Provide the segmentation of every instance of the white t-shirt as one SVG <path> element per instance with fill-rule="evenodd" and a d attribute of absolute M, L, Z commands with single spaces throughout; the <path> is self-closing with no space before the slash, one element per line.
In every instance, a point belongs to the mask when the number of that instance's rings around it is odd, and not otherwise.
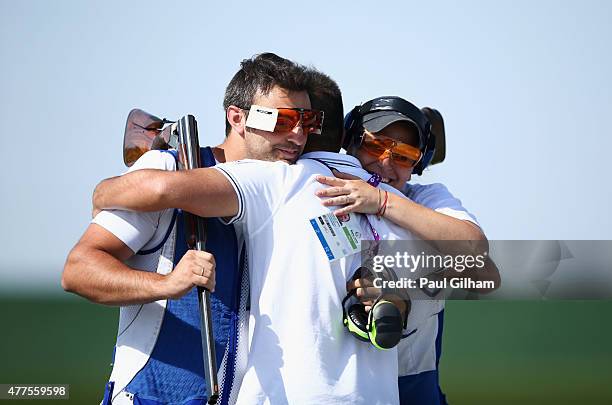
<path fill-rule="evenodd" d="M 346 295 L 346 282 L 358 266 L 359 255 L 353 255 L 330 263 L 310 223 L 310 219 L 330 212 L 313 193 L 322 186 L 314 179 L 317 174 L 332 174 L 325 166 L 314 160 L 303 159 L 293 166 L 281 162 L 241 161 L 215 166 L 233 182 L 239 197 L 239 212 L 233 220 L 244 226 L 248 250 L 251 290 L 251 314 L 254 325 L 246 372 L 238 397 L 238 404 L 269 404 L 391 404 L 398 403 L 397 382 L 397 350 L 380 351 L 368 343 L 361 342 L 347 332 L 342 323 L 341 299 Z"/>
<path fill-rule="evenodd" d="M 313 194 L 323 186 L 314 179 L 317 174 L 332 175 L 326 165 L 367 178 L 368 174 L 352 156 L 320 152 L 306 154 L 295 165 L 247 160 L 215 166 L 233 183 L 239 198 L 239 213 L 230 221 L 243 225 L 247 243 L 251 288 L 251 313 L 254 326 L 246 373 L 239 394 L 238 403 L 253 404 L 267 403 L 358 404 L 392 404 L 398 402 L 397 381 L 397 353 L 395 349 L 383 351 L 350 335 L 342 324 L 342 299 L 346 294 L 346 284 L 359 264 L 359 254 L 330 262 L 308 220 L 331 211 Z M 413 237 L 398 226 L 368 216 L 372 224 L 383 239 L 407 239 Z M 424 303 L 421 318 L 427 318 L 436 310 Z M 411 316 L 419 316 L 420 303 L 414 307 Z M 380 186 L 391 192 L 402 194 L 386 184 Z M 362 235 L 371 231 L 363 223 Z"/>
<path fill-rule="evenodd" d="M 415 202 L 426 207 L 457 219 L 469 221 L 479 226 L 475 216 L 467 211 L 462 205 L 461 201 L 452 195 L 446 187 L 440 183 L 436 183 L 424 185 L 420 184 L 408 183 L 404 190 L 405 195 L 410 199 Z"/>
<path fill-rule="evenodd" d="M 401 340 L 397 347 L 399 359 L 398 364 L 398 376 L 412 375 L 437 369 L 436 339 L 440 326 L 437 314 L 433 315 L 418 326 L 417 330 L 409 336 Z M 480 227 L 476 218 L 463 207 L 461 201 L 452 195 L 443 184 L 437 183 L 425 185 L 408 183 L 404 191 L 406 196 L 415 202 L 426 207 L 458 219 L 469 221 Z M 444 309 L 444 300 L 437 300 L 440 306 L 439 311 Z"/>

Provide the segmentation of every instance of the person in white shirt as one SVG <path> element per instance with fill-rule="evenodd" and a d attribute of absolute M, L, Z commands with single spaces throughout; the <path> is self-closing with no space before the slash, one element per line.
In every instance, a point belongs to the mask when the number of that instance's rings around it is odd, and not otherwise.
<path fill-rule="evenodd" d="M 103 405 L 139 403 L 144 397 L 148 402 L 159 404 L 204 404 L 208 401 L 205 383 L 197 292 L 194 286 L 202 286 L 214 290 L 211 296 L 211 310 L 220 388 L 219 404 L 234 404 L 246 360 L 248 337 L 248 280 L 240 233 L 214 219 L 207 220 L 207 252 L 187 251 L 181 211 L 174 208 L 145 213 L 120 210 L 105 210 L 96 215 L 83 236 L 69 254 L 62 278 L 63 287 L 94 302 L 120 306 L 120 316 L 111 374 L 105 390 Z M 201 148 L 202 163 L 206 166 L 244 158 L 295 161 L 306 140 L 305 132 L 292 128 L 278 136 L 229 124 L 245 113 L 237 107 L 259 102 L 263 97 L 271 107 L 309 108 L 308 81 L 304 67 L 271 53 L 264 53 L 242 61 L 240 68 L 228 85 L 223 103 L 226 111 L 226 140 L 216 147 Z M 176 151 L 149 151 L 131 167 L 130 171 L 145 169 L 176 170 Z"/>
<path fill-rule="evenodd" d="M 344 144 L 349 154 L 354 155 L 369 172 L 379 175 L 381 180 L 404 192 L 408 199 L 392 194 L 382 198 L 380 189 L 373 187 L 372 181 L 367 182 L 354 176 L 336 172 L 334 177 L 321 176 L 318 180 L 329 187 L 317 191 L 318 196 L 328 198 L 322 202 L 327 206 L 341 206 L 334 212 L 339 216 L 352 212 L 373 214 L 377 213 L 422 239 L 434 241 L 450 240 L 473 241 L 487 241 L 477 221 L 442 184 L 421 185 L 408 183 L 414 170 L 419 176 L 427 166 L 432 155 L 430 147 L 432 134 L 429 120 L 424 111 L 400 97 L 379 97 L 354 108 L 345 121 L 345 128 L 348 132 Z M 435 314 L 399 344 L 399 373 L 400 398 L 402 404 L 442 404 L 446 402 L 438 382 L 438 366 L 441 353 L 441 343 L 443 319 L 443 301 L 440 301 L 440 312 Z M 370 280 L 362 279 L 349 283 L 348 289 L 356 288 L 364 299 L 364 312 L 372 301 L 369 296 L 378 292 L 371 285 Z M 484 271 L 473 272 L 468 276 L 473 279 L 492 280 L 499 287 L 499 275 L 493 263 L 489 261 Z"/>
<path fill-rule="evenodd" d="M 334 152 L 314 152 L 303 155 L 296 165 L 250 161 L 242 161 L 216 166 L 217 170 L 203 169 L 180 173 L 167 173 L 145 170 L 105 182 L 95 195 L 96 205 L 103 207 L 118 207 L 134 210 L 157 210 L 163 207 L 179 207 L 199 215 L 229 217 L 229 222 L 242 224 L 247 240 L 251 288 L 251 310 L 254 324 L 246 373 L 239 394 L 238 403 L 370 403 L 393 404 L 398 402 L 396 350 L 381 351 L 352 337 L 343 326 L 341 300 L 346 294 L 346 284 L 360 264 L 358 255 L 348 255 L 331 262 L 309 220 L 330 214 L 331 210 L 321 205 L 313 193 L 320 187 L 315 177 L 320 174 L 331 174 L 330 166 L 367 178 L 371 177 L 354 157 L 337 153 L 341 130 L 327 135 L 324 128 L 323 136 L 311 135 L 311 139 L 334 140 L 320 147 Z M 368 216 L 368 221 L 383 239 L 408 239 L 413 237 L 399 227 L 374 216 Z M 437 311 L 437 307 L 426 302 L 420 302 L 413 306 L 408 319 L 408 325 L 418 325 Z M 371 230 L 361 217 L 357 231 L 367 239 Z M 381 188 L 391 193 L 402 194 L 388 185 L 380 184 Z M 236 125 L 246 125 L 247 116 L 232 121 Z M 337 127 L 342 128 L 342 116 L 340 112 Z"/>
<path fill-rule="evenodd" d="M 345 286 L 356 266 L 354 259 L 346 258 L 329 263 L 316 236 L 308 225 L 308 219 L 329 212 L 308 194 L 316 191 L 316 174 L 332 174 L 327 167 L 336 167 L 367 180 L 371 175 L 361 169 L 358 160 L 349 156 L 322 152 L 304 155 L 296 166 L 250 162 L 240 162 L 219 167 L 227 177 L 213 171 L 198 170 L 188 173 L 164 174 L 152 171 L 136 172 L 107 185 L 113 192 L 96 194 L 96 203 L 101 206 L 115 206 L 129 209 L 152 210 L 167 206 L 177 206 L 201 215 L 212 216 L 228 216 L 245 227 L 251 267 L 252 308 L 255 321 L 247 373 L 240 392 L 239 402 L 252 403 L 322 402 L 341 403 L 397 403 L 397 355 L 394 351 L 382 352 L 355 340 L 342 329 L 340 299 L 346 292 Z M 412 237 L 399 227 L 372 216 L 369 221 L 383 238 Z M 423 309 L 413 308 L 408 324 L 418 325 L 435 313 L 431 305 Z M 382 183 L 381 188 L 390 193 L 401 193 Z M 361 223 L 360 232 L 364 235 L 371 231 Z M 233 123 L 245 125 L 244 117 Z"/>

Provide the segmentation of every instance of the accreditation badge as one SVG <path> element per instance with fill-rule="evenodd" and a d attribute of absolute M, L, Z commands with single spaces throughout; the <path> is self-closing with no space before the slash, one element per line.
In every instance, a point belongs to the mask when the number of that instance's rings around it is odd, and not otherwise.
<path fill-rule="evenodd" d="M 329 260 L 333 261 L 352 254 L 360 252 L 361 247 L 360 245 L 362 236 L 360 222 L 357 214 L 352 213 L 337 217 L 332 213 L 328 213 L 309 220 Z"/>

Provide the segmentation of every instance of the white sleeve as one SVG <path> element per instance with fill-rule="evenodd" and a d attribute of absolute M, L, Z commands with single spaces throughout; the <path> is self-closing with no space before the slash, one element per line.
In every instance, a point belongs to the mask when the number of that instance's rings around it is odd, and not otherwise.
<path fill-rule="evenodd" d="M 113 234 L 129 247 L 135 253 L 146 247 L 150 247 L 155 245 L 163 239 L 164 233 L 162 232 L 155 235 L 158 228 L 162 225 L 170 225 L 173 209 L 154 212 L 136 212 L 120 210 L 105 210 L 100 212 L 91 222 L 101 226 Z M 172 154 L 164 151 L 149 151 L 136 161 L 127 173 L 137 170 L 146 169 L 176 170 L 176 163 Z"/>
<path fill-rule="evenodd" d="M 413 184 L 409 184 L 405 193 L 408 198 L 417 203 L 441 213 L 461 220 L 469 221 L 480 227 L 476 217 L 467 211 L 462 205 L 461 201 L 450 193 L 446 186 L 440 183 L 428 184 L 430 185 Z"/>
<path fill-rule="evenodd" d="M 289 164 L 282 162 L 268 162 L 253 160 L 241 160 L 217 165 L 213 167 L 223 173 L 233 186 L 237 196 L 239 205 L 237 215 L 225 222 L 229 224 L 236 222 L 244 223 L 250 236 L 254 235 L 272 218 L 282 201 L 285 189 L 284 185 L 288 177 L 290 169 Z"/>

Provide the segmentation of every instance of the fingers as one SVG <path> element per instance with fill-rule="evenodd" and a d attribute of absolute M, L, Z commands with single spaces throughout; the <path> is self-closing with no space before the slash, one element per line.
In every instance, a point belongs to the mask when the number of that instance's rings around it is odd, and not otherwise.
<path fill-rule="evenodd" d="M 323 176 L 318 176 L 317 178 L 325 179 L 323 183 L 333 186 L 323 189 L 318 190 L 314 193 L 319 197 L 327 197 L 321 202 L 325 206 L 336 206 L 341 208 L 334 212 L 338 216 L 353 212 L 369 214 L 375 213 L 379 210 L 380 198 L 379 190 L 371 186 L 362 180 L 345 180 L 333 179 Z M 344 182 L 340 186 L 338 181 Z"/>
<path fill-rule="evenodd" d="M 194 259 L 196 263 L 203 266 L 207 265 L 211 265 L 215 268 L 216 264 L 214 256 L 211 253 L 206 251 L 191 250 L 187 252 L 193 252 L 192 254 Z"/>
<path fill-rule="evenodd" d="M 320 197 L 334 197 L 342 195 L 350 194 L 351 192 L 352 191 L 345 187 L 331 187 L 323 189 L 317 190 L 315 194 Z"/>
<path fill-rule="evenodd" d="M 334 213 L 335 216 L 340 217 L 344 215 L 348 214 L 352 212 L 359 212 L 357 208 L 357 205 L 353 204 L 354 205 L 349 205 L 344 207 L 340 209 L 335 210 Z"/>
<path fill-rule="evenodd" d="M 367 301 L 380 295 L 380 289 L 379 289 L 375 287 L 369 287 L 367 288 L 357 288 L 355 294 L 360 301 Z"/>
<path fill-rule="evenodd" d="M 373 287 L 373 283 L 370 279 L 364 278 L 357 278 L 359 279 L 349 281 L 347 284 L 347 290 L 349 291 L 358 288 L 362 288 Z"/>
<path fill-rule="evenodd" d="M 355 290 L 355 295 L 359 301 L 361 303 L 366 306 L 372 306 L 377 298 L 380 296 L 379 292 L 381 291 L 373 287 L 368 288 L 359 288 Z"/>
<path fill-rule="evenodd" d="M 201 274 L 203 275 L 195 274 L 192 277 L 192 281 L 194 285 L 205 288 L 214 293 L 216 282 L 216 277 L 215 279 L 216 272 L 212 269 L 205 269 Z"/>
<path fill-rule="evenodd" d="M 163 280 L 161 286 L 162 287 L 161 294 L 166 298 L 171 298 L 175 299 L 179 298 L 191 290 L 194 286 L 203 287 L 210 291 L 214 291 L 215 285 L 216 265 L 214 257 L 211 253 L 203 251 L 192 250 L 188 250 L 176 266 Z"/>
<path fill-rule="evenodd" d="M 345 215 L 352 212 L 364 212 L 360 208 L 361 205 L 359 200 L 354 197 L 349 195 L 342 196 L 331 198 L 322 201 L 322 205 L 330 207 L 333 206 L 338 206 L 343 207 L 334 211 L 335 216 L 340 216 Z"/>
<path fill-rule="evenodd" d="M 367 306 L 371 306 L 376 298 L 380 295 L 381 291 L 379 288 L 374 287 L 372 281 L 368 279 L 362 278 L 357 279 L 349 281 L 347 284 L 347 291 L 355 290 L 355 295 L 359 300 L 363 304 Z"/>
<path fill-rule="evenodd" d="M 215 284 L 216 264 L 214 256 L 210 253 L 205 251 L 190 250 L 186 252 L 185 257 L 191 262 L 190 268 L 192 275 L 191 280 L 194 285 L 206 288 L 212 292 L 214 291 Z"/>
<path fill-rule="evenodd" d="M 327 199 L 323 201 L 322 202 L 323 205 L 328 206 L 342 206 L 355 203 L 356 199 L 350 195 L 343 195 L 341 196 Z"/>
<path fill-rule="evenodd" d="M 320 176 L 316 176 L 316 180 L 321 183 L 326 185 L 333 186 L 343 186 L 345 183 L 345 181 L 334 177 L 325 176 L 319 175 Z"/>

